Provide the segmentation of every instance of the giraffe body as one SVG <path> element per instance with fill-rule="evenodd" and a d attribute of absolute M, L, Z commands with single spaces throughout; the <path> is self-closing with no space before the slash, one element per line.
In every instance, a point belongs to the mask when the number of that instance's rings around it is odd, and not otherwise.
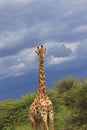
<path fill-rule="evenodd" d="M 43 48 L 43 46 L 41 46 L 40 50 L 38 46 L 36 53 L 39 55 L 40 59 L 39 74 L 39 83 L 35 99 L 34 100 L 30 107 L 29 118 L 31 123 L 34 130 L 38 130 L 39 127 L 40 129 L 41 130 L 48 130 L 48 120 L 49 118 L 50 130 L 54 130 L 53 117 L 54 116 L 53 107 L 52 103 L 47 94 L 46 89 L 46 82 L 45 78 L 44 65 L 44 56 L 46 49 Z"/>

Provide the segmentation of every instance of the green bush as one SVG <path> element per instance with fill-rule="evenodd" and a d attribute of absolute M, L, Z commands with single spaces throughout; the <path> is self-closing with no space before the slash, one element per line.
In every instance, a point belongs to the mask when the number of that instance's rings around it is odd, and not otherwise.
<path fill-rule="evenodd" d="M 87 80 L 86 78 L 83 82 L 79 82 L 77 79 L 70 77 L 67 78 L 62 80 L 56 83 L 56 84 L 53 89 L 51 89 L 47 91 L 48 95 L 53 103 L 54 113 L 54 122 L 55 130 L 86 130 L 87 128 Z M 32 130 L 31 126 L 29 122 L 28 116 L 29 112 L 29 108 L 31 104 L 34 99 L 35 95 L 34 93 L 23 96 L 21 99 L 17 100 L 8 100 L 0 103 L 0 130 Z"/>

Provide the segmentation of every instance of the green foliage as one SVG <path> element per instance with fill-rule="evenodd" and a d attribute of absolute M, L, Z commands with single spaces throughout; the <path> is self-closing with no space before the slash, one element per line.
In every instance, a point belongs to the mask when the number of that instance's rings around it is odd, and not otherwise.
<path fill-rule="evenodd" d="M 72 77 L 68 77 L 68 78 L 62 80 L 56 83 L 55 87 L 54 88 L 47 91 L 48 93 L 48 95 L 53 103 L 54 111 L 54 122 L 55 130 L 86 130 L 87 128 L 87 79 L 86 79 L 82 82 L 80 82 L 76 79 Z M 36 95 L 32 93 L 24 96 L 20 99 L 18 100 L 8 100 L 0 103 L 0 130 L 32 130 L 31 126 L 28 119 L 29 109 L 30 105 L 32 102 L 35 96 Z"/>
<path fill-rule="evenodd" d="M 60 93 L 63 93 L 71 89 L 74 83 L 78 81 L 76 78 L 72 77 L 68 77 L 66 78 L 62 80 L 61 80 L 57 83 L 55 85 L 56 90 Z"/>
<path fill-rule="evenodd" d="M 59 105 L 61 106 L 58 106 L 62 108 L 58 114 L 57 118 L 59 122 L 58 126 L 60 130 L 62 129 L 67 130 L 86 130 L 87 126 L 87 79 L 85 79 L 82 83 L 77 80 L 72 80 L 73 82 L 72 86 L 70 83 L 70 79 L 66 78 L 67 79 L 60 81 L 59 83 L 56 87 L 56 91 L 57 89 L 59 96 L 60 94 L 60 98 L 63 100 L 63 104 Z M 64 89 L 62 90 L 65 90 L 60 93 L 60 82 L 61 82 L 61 87 L 63 88 L 64 88 L 64 87 L 69 89 Z M 67 82 L 67 85 L 64 86 L 64 82 L 66 84 Z M 69 85 L 68 83 L 69 81 Z M 62 82 L 63 81 L 63 84 Z M 69 87 L 66 87 L 67 86 Z"/>
<path fill-rule="evenodd" d="M 0 103 L 0 127 L 4 129 L 2 130 L 7 129 L 5 130 L 10 129 L 15 130 L 16 125 L 17 126 L 20 126 L 20 124 L 24 124 L 29 122 L 28 119 L 29 107 L 35 96 L 35 94 L 30 94 L 28 95 L 27 95 L 23 97 L 22 98 L 22 99 L 14 101 L 9 101 L 9 100 L 2 103 Z"/>

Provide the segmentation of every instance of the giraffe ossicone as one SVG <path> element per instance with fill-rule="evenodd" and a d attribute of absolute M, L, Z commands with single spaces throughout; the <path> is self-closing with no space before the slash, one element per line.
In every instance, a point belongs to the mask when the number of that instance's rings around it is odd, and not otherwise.
<path fill-rule="evenodd" d="M 35 51 L 39 57 L 39 79 L 38 86 L 35 99 L 34 100 L 30 106 L 29 117 L 30 122 L 32 125 L 33 130 L 38 130 L 38 126 L 40 130 L 48 130 L 48 120 L 49 118 L 50 126 L 50 130 L 54 130 L 54 124 L 53 120 L 54 118 L 53 105 L 47 94 L 46 87 L 45 71 L 44 68 L 44 57 L 46 50 L 47 49 L 43 47 L 43 45 L 40 46 L 42 47 L 37 47 L 37 50 Z"/>

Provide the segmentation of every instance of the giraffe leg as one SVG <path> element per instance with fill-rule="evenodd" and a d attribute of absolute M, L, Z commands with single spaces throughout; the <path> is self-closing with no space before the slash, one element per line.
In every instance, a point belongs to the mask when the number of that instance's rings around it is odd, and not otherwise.
<path fill-rule="evenodd" d="M 32 115 L 31 117 L 30 115 L 30 122 L 32 126 L 33 129 L 36 130 L 37 130 L 37 125 L 35 120 Z"/>
<path fill-rule="evenodd" d="M 53 123 L 54 117 L 53 111 L 52 109 L 49 113 L 50 126 L 50 130 L 54 130 L 54 121 Z"/>
<path fill-rule="evenodd" d="M 42 127 L 43 125 L 43 130 L 48 130 L 47 119 L 47 113 L 43 113 L 42 120 L 42 125 L 43 123 Z"/>
<path fill-rule="evenodd" d="M 44 130 L 43 123 L 44 122 L 40 122 L 40 130 Z"/>

